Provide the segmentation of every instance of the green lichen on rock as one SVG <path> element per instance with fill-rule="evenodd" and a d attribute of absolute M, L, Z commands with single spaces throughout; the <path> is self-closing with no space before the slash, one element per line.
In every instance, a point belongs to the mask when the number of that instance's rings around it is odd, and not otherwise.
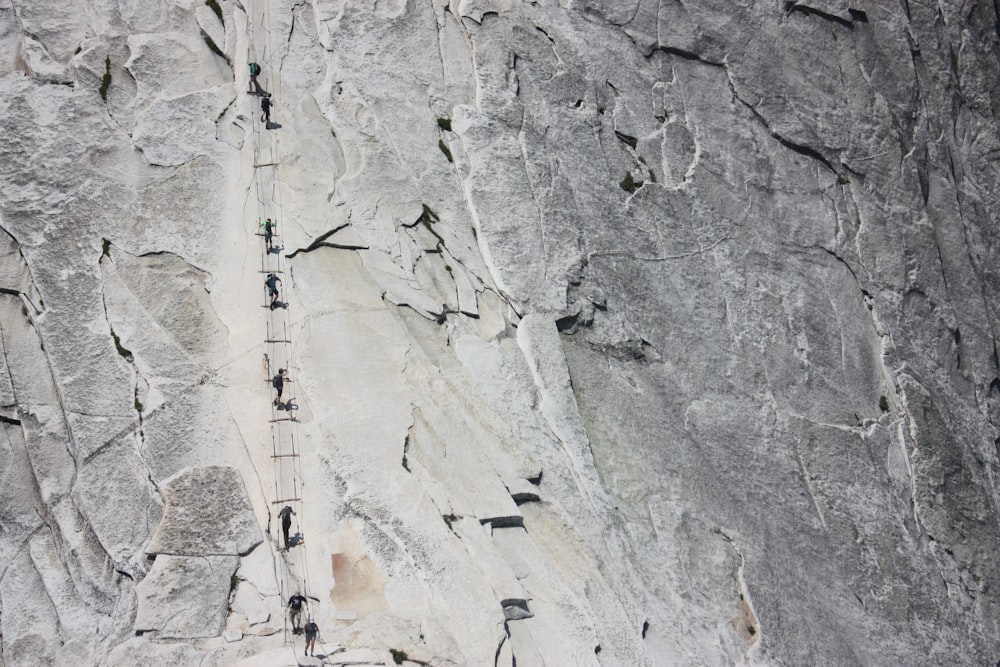
<path fill-rule="evenodd" d="M 438 141 L 438 145 L 440 149 L 444 154 L 450 163 L 453 163 L 454 161 L 450 150 L 446 144 L 443 139 Z"/>
<path fill-rule="evenodd" d="M 99 89 L 99 93 L 103 101 L 107 102 L 107 93 L 111 83 L 110 62 L 110 56 L 106 56 L 105 63 L 105 72 L 103 76 L 101 85 Z"/>
<path fill-rule="evenodd" d="M 205 4 L 212 9 L 215 14 L 216 14 L 220 21 L 224 23 L 223 13 L 221 8 L 216 0 L 206 0 Z"/>
<path fill-rule="evenodd" d="M 636 181 L 630 172 L 628 172 L 623 180 L 619 184 L 622 189 L 630 193 L 633 193 L 645 183 L 642 180 Z"/>

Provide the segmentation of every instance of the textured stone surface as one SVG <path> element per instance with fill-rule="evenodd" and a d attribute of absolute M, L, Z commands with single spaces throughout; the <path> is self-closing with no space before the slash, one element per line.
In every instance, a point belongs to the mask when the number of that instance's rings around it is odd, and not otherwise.
<path fill-rule="evenodd" d="M 214 637 L 222 634 L 225 625 L 226 607 L 232 577 L 240 561 L 235 556 L 216 556 L 196 557 L 160 555 L 147 575 L 136 587 L 138 606 L 135 623 L 136 634 L 151 633 L 155 638 L 170 639 L 190 639 L 202 637 Z"/>
<path fill-rule="evenodd" d="M 242 478 L 235 469 L 219 466 L 186 469 L 164 482 L 161 488 L 166 504 L 162 518 L 147 549 L 147 554 L 198 555 L 244 555 L 264 540 L 249 502 Z"/>
<path fill-rule="evenodd" d="M 198 664 L 205 656 L 204 652 L 189 644 L 183 643 L 155 643 L 146 638 L 136 637 L 119 644 L 111 653 L 104 664 L 108 667 L 130 667 L 137 664 L 147 664 L 151 661 L 155 663 L 176 665 L 191 664 Z"/>
<path fill-rule="evenodd" d="M 389 647 L 431 664 L 984 665 L 1000 658 L 998 579 L 1000 364 L 997 360 L 999 19 L 993 3 L 658 3 L 647 0 L 354 2 L 218 2 L 222 17 L 203 1 L 0 3 L 0 427 L 0 594 L 4 664 L 112 663 L 286 664 L 302 651 L 279 630 L 287 587 L 307 583 L 324 640 L 348 647 L 337 658 L 390 662 Z M 286 262 L 283 284 L 302 460 L 302 545 L 283 555 L 258 547 L 240 562 L 232 617 L 224 617 L 236 557 L 211 574 L 212 593 L 164 577 L 205 558 L 146 561 L 145 553 L 245 554 L 273 525 L 276 494 L 264 375 L 258 213 L 277 216 Z M 139 625 L 171 628 L 166 610 L 206 609 L 205 646 L 133 636 Z M 281 128 L 259 130 L 259 99 L 245 94 L 247 59 L 260 61 Z M 224 465 L 226 482 L 177 488 Z M 245 633 L 239 642 L 218 638 L 224 628 Z"/>

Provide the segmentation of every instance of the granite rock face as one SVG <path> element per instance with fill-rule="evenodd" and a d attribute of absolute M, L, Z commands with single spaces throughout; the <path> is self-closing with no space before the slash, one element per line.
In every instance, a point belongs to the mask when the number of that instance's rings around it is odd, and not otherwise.
<path fill-rule="evenodd" d="M 299 638 L 281 632 L 287 595 L 302 588 L 327 644 L 382 662 L 400 654 L 429 664 L 982 665 L 1000 660 L 1000 447 L 1000 363 L 997 351 L 1000 17 L 993 3 L 653 2 L 649 0 L 386 0 L 370 5 L 340 0 L 0 3 L 0 427 L 0 599 L 3 664 L 285 663 Z M 274 443 L 294 436 L 303 544 L 279 555 L 275 507 L 286 500 Z M 288 360 L 299 422 L 268 423 L 268 371 L 277 343 Z M 262 271 L 280 258 L 285 302 L 280 341 L 262 300 Z M 259 84 L 274 95 L 276 127 L 265 131 L 244 75 L 251 60 L 263 66 Z M 257 218 L 277 218 L 280 252 L 263 256 Z"/>
<path fill-rule="evenodd" d="M 147 576 L 136 587 L 138 606 L 135 622 L 136 634 L 153 633 L 157 638 L 172 639 L 189 639 L 220 636 L 225 626 L 227 601 L 231 581 L 240 560 L 232 556 L 187 557 L 183 556 L 162 556 L 157 558 Z"/>
<path fill-rule="evenodd" d="M 163 516 L 145 551 L 152 555 L 166 554 L 189 556 L 229 555 L 236 556 L 248 553 L 263 540 L 242 480 L 237 471 L 231 468 L 214 466 L 185 470 L 163 482 L 160 489 L 166 503 Z"/>

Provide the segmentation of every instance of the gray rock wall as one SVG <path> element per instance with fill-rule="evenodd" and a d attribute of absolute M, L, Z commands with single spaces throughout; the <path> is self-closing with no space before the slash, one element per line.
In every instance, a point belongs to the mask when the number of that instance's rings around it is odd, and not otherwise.
<path fill-rule="evenodd" d="M 274 473 L 265 376 L 257 205 L 276 215 L 286 271 L 283 277 L 303 474 L 300 550 L 323 639 L 383 660 L 389 647 L 430 664 L 991 664 L 1000 658 L 998 445 L 1000 366 L 996 349 L 998 15 L 992 2 L 901 4 L 451 0 L 382 2 L 218 0 L 222 18 L 201 1 L 26 4 L 0 0 L 0 340 L 0 423 L 5 435 L 0 463 L 0 602 L 4 664 L 128 664 L 130 654 L 155 662 L 275 660 L 289 650 L 280 628 L 291 556 L 274 554 Z M 260 127 L 258 98 L 245 94 L 246 61 L 261 61 L 279 129 Z"/>

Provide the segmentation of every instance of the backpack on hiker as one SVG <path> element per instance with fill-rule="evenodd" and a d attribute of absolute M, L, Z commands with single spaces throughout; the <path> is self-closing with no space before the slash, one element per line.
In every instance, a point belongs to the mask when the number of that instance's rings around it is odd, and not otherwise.
<path fill-rule="evenodd" d="M 250 74 L 251 76 L 255 77 L 259 75 L 261 71 L 260 65 L 254 62 L 249 64 Z"/>

